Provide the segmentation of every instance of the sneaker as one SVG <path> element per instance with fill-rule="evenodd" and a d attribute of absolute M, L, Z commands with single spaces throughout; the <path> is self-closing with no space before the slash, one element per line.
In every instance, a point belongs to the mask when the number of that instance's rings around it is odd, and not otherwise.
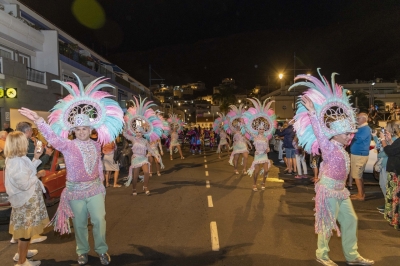
<path fill-rule="evenodd" d="M 278 162 L 283 163 L 284 163 L 284 160 L 281 160 Z"/>
<path fill-rule="evenodd" d="M 18 243 L 18 240 L 16 240 L 12 237 L 10 241 L 11 244 L 15 244 Z"/>
<path fill-rule="evenodd" d="M 318 258 L 315 260 L 323 265 L 328 266 L 338 266 L 338 264 L 337 264 L 331 260 L 329 259 L 320 259 Z"/>
<path fill-rule="evenodd" d="M 351 261 L 347 261 L 346 264 L 349 265 L 361 265 L 366 266 L 375 264 L 373 260 L 366 259 L 360 256 L 355 260 Z"/>
<path fill-rule="evenodd" d="M 103 253 L 105 254 L 98 254 L 100 259 L 101 264 L 104 265 L 108 265 L 110 263 L 111 259 L 108 253 Z"/>
<path fill-rule="evenodd" d="M 30 243 L 32 244 L 42 242 L 46 240 L 47 238 L 47 236 L 38 236 L 40 237 L 31 239 Z"/>
<path fill-rule="evenodd" d="M 79 265 L 83 265 L 87 263 L 88 261 L 88 255 L 89 254 L 86 253 L 78 255 L 78 257 L 77 261 Z"/>
<path fill-rule="evenodd" d="M 38 254 L 38 250 L 34 249 L 32 250 L 28 250 L 27 254 L 27 258 L 30 258 Z M 17 262 L 18 262 L 19 258 L 19 253 L 16 253 L 14 257 L 13 258 L 14 261 Z"/>
<path fill-rule="evenodd" d="M 383 212 L 385 208 L 385 206 L 381 206 L 377 207 L 378 210 Z"/>

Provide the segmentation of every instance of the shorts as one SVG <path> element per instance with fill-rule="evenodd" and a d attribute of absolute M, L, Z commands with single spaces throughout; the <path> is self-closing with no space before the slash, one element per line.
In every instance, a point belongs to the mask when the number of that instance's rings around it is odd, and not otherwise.
<path fill-rule="evenodd" d="M 310 166 L 312 169 L 319 168 L 320 155 L 314 155 L 310 154 Z"/>
<path fill-rule="evenodd" d="M 351 169 L 350 170 L 350 176 L 354 179 L 362 179 L 363 173 L 365 169 L 366 164 L 368 160 L 369 156 L 365 156 L 355 155 L 351 154 L 350 159 L 350 165 Z"/>
<path fill-rule="evenodd" d="M 285 148 L 286 153 L 286 157 L 289 158 L 295 158 L 295 149 Z"/>

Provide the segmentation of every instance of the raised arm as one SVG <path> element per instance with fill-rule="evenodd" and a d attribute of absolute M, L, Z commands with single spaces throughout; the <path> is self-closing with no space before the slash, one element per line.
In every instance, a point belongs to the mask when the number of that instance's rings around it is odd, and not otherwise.
<path fill-rule="evenodd" d="M 313 130 L 318 142 L 321 149 L 321 150 L 325 149 L 329 149 L 333 145 L 329 140 L 323 133 L 316 114 L 313 102 L 307 96 L 303 96 L 302 98 L 302 102 L 306 108 L 309 112 L 309 118 L 310 116 L 311 123 Z"/>
<path fill-rule="evenodd" d="M 49 125 L 45 122 L 43 118 L 41 117 L 35 112 L 29 109 L 25 108 L 20 108 L 22 109 L 17 110 L 23 115 L 34 122 L 45 138 L 50 144 L 58 150 L 62 152 L 64 151 L 70 141 L 59 136 L 54 133 L 54 132 Z"/>

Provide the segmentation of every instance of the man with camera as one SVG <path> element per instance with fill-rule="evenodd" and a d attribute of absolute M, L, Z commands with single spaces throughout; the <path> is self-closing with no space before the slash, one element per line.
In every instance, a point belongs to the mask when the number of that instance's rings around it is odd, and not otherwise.
<path fill-rule="evenodd" d="M 349 189 L 352 189 L 352 180 L 354 179 L 359 193 L 351 195 L 351 199 L 364 201 L 365 197 L 363 178 L 363 174 L 369 155 L 369 150 L 371 139 L 371 129 L 368 125 L 367 121 L 369 116 L 365 113 L 359 113 L 357 116 L 358 131 L 355 134 L 350 146 L 350 151 L 351 155 L 350 160 L 350 170 L 349 183 L 348 185 Z"/>

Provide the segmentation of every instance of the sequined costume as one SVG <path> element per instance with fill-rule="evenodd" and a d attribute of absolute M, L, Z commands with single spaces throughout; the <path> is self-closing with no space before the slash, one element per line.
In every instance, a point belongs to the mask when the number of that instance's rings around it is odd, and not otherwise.
<path fill-rule="evenodd" d="M 85 141 L 81 141 L 77 139 L 73 140 L 69 140 L 56 135 L 42 117 L 35 122 L 38 128 L 49 143 L 56 149 L 63 153 L 67 170 L 66 182 L 66 186 L 61 195 L 58 210 L 52 221 L 54 225 L 54 230 L 58 231 L 62 234 L 71 232 L 69 218 L 73 218 L 74 214 L 69 203 L 72 200 L 82 200 L 100 194 L 105 195 L 105 188 L 103 184 L 104 177 L 103 172 L 103 165 L 101 161 L 101 144 L 92 140 Z"/>
<path fill-rule="evenodd" d="M 256 136 L 255 135 L 253 144 L 255 148 L 255 154 L 253 162 L 250 168 L 248 169 L 247 174 L 251 176 L 252 176 L 255 169 L 255 165 L 257 164 L 261 164 L 268 163 L 270 166 L 270 162 L 267 154 L 267 150 L 269 146 L 268 138 L 265 137 L 261 135 L 262 136 Z M 262 168 L 259 173 L 261 176 L 264 172 L 264 169 Z"/>
<path fill-rule="evenodd" d="M 162 149 L 161 145 L 159 141 L 154 141 L 150 143 L 150 147 L 152 151 L 152 153 L 157 155 L 158 156 L 156 157 L 161 156 L 159 150 L 160 149 Z"/>
<path fill-rule="evenodd" d="M 148 160 L 147 152 L 148 152 L 157 159 L 160 163 L 161 169 L 165 168 L 164 167 L 160 154 L 155 152 L 154 151 L 151 147 L 148 141 L 142 137 L 135 137 L 128 135 L 124 130 L 123 134 L 126 138 L 132 142 L 132 150 L 133 154 L 132 156 L 131 165 L 129 169 L 129 179 L 133 178 L 132 177 L 132 171 L 134 168 L 138 168 L 147 163 L 150 168 L 150 164 Z"/>
<path fill-rule="evenodd" d="M 239 154 L 248 152 L 247 145 L 247 141 L 245 137 L 239 132 L 237 132 L 234 134 L 233 141 L 233 150 L 230 157 L 229 162 L 232 166 L 234 166 L 233 162 L 234 156 L 235 154 Z"/>
<path fill-rule="evenodd" d="M 220 133 L 220 140 L 216 153 L 221 153 L 221 146 L 228 145 L 227 139 L 227 135 L 225 131 L 221 130 Z"/>
<path fill-rule="evenodd" d="M 343 200 L 349 198 L 350 194 L 345 185 L 346 180 L 350 169 L 350 159 L 348 154 L 344 149 L 343 145 L 333 140 L 329 140 L 322 132 L 316 114 L 311 114 L 310 116 L 312 127 L 317 138 L 322 154 L 323 161 L 320 167 L 319 177 L 320 181 L 316 184 L 315 189 L 316 194 L 315 201 L 315 231 L 317 234 L 321 233 L 328 237 L 332 236 L 332 230 L 336 230 L 340 237 L 340 231 L 336 221 L 335 214 L 330 210 L 326 200 L 326 198 L 334 198 Z"/>

